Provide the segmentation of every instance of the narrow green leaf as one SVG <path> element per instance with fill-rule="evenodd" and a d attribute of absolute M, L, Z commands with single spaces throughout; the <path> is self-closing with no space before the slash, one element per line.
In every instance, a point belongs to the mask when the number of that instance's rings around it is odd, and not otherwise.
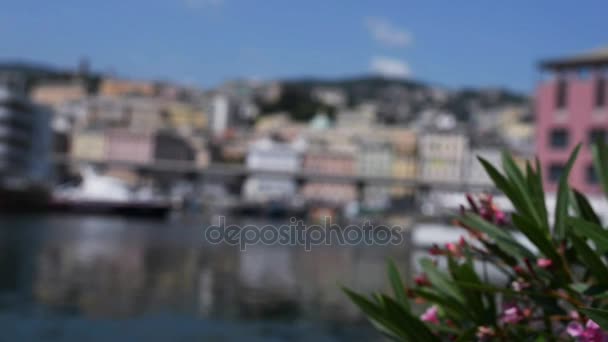
<path fill-rule="evenodd" d="M 461 219 L 462 223 L 474 229 L 476 229 L 486 234 L 494 240 L 498 246 L 506 252 L 516 257 L 525 258 L 533 258 L 534 254 L 515 240 L 511 235 L 504 230 L 486 221 L 482 218 L 475 214 L 467 213 Z"/>
<path fill-rule="evenodd" d="M 409 311 L 410 307 L 406 292 L 405 291 L 405 287 L 402 281 L 401 276 L 393 260 L 390 260 L 387 266 L 388 270 L 388 274 L 392 289 L 396 299 L 400 304 L 404 306 L 405 309 Z"/>
<path fill-rule="evenodd" d="M 486 241 L 482 241 L 482 243 L 490 253 L 492 255 L 496 256 L 506 264 L 512 267 L 518 264 L 518 260 L 513 257 L 512 255 L 508 254 L 500 248 L 497 244 Z"/>
<path fill-rule="evenodd" d="M 384 309 L 377 304 L 370 301 L 363 296 L 348 289 L 343 287 L 342 289 L 355 305 L 357 305 L 367 316 L 378 329 L 388 334 L 406 341 L 416 341 L 413 337 L 411 333 L 405 330 L 403 324 L 397 324 L 386 318 Z"/>
<path fill-rule="evenodd" d="M 594 223 L 600 225 L 601 222 L 598 216 L 589 202 L 586 196 L 575 189 L 571 190 L 573 201 L 571 202 L 576 211 L 579 216 L 586 220 Z"/>
<path fill-rule="evenodd" d="M 383 295 L 382 297 L 385 304 L 385 317 L 388 321 L 393 322 L 394 325 L 399 325 L 403 326 L 403 330 L 407 331 L 408 335 L 415 341 L 438 341 L 438 339 L 426 325 L 417 317 L 404 310 L 403 306 L 398 303 L 388 296 Z"/>
<path fill-rule="evenodd" d="M 479 162 L 481 163 L 489 177 L 491 178 L 496 187 L 502 191 L 511 201 L 516 208 L 518 208 L 519 203 L 523 203 L 523 199 L 519 196 L 518 192 L 514 190 L 508 179 L 497 170 L 493 165 L 483 158 L 478 157 Z"/>
<path fill-rule="evenodd" d="M 577 252 L 578 257 L 584 266 L 588 267 L 591 273 L 595 278 L 597 282 L 604 285 L 608 285 L 608 269 L 599 256 L 589 247 L 585 241 L 578 237 L 574 234 L 571 234 L 570 239 L 574 247 Z"/>
<path fill-rule="evenodd" d="M 566 218 L 568 214 L 568 207 L 569 189 L 568 180 L 570 172 L 580 150 L 581 144 L 578 144 L 570 155 L 564 170 L 560 177 L 555 210 L 555 215 L 554 234 L 557 240 L 560 241 L 564 239 L 566 232 Z"/>
<path fill-rule="evenodd" d="M 580 308 L 579 310 L 590 318 L 602 328 L 603 330 L 608 331 L 608 310 L 599 309 L 593 308 Z"/>
<path fill-rule="evenodd" d="M 483 284 L 479 284 L 464 282 L 455 282 L 458 286 L 469 289 L 480 291 L 486 293 L 501 293 L 505 295 L 516 296 L 528 296 L 549 297 L 554 298 L 555 296 L 548 293 L 524 291 L 515 291 L 508 288 L 496 287 L 491 285 Z"/>
<path fill-rule="evenodd" d="M 449 316 L 454 320 L 458 320 L 467 319 L 474 320 L 474 318 L 471 314 L 470 310 L 463 304 L 459 302 L 451 297 L 447 296 L 443 296 L 422 288 L 419 288 L 414 290 L 415 295 L 424 299 L 441 307 L 446 313 Z"/>
<path fill-rule="evenodd" d="M 555 260 L 559 259 L 559 255 L 555 247 L 551 241 L 547 236 L 545 231 L 538 228 L 535 223 L 528 219 L 520 215 L 516 214 L 512 214 L 511 218 L 515 226 L 538 248 L 540 252 L 544 254 L 547 257 Z"/>
<path fill-rule="evenodd" d="M 458 289 L 458 287 L 454 285 L 452 281 L 448 276 L 448 275 L 438 270 L 438 269 L 429 258 L 425 258 L 420 261 L 421 266 L 425 272 L 429 280 L 437 290 L 456 299 L 462 303 L 463 299 L 462 295 Z"/>
<path fill-rule="evenodd" d="M 603 253 L 608 251 L 608 231 L 605 230 L 600 226 L 594 223 L 590 222 L 577 218 L 570 217 L 566 220 L 572 227 L 572 231 L 575 233 L 591 240 L 595 243 L 596 248 L 598 252 Z"/>
<path fill-rule="evenodd" d="M 605 196 L 608 196 L 608 148 L 605 143 L 601 139 L 595 143 L 591 146 L 594 167 L 597 175 L 603 188 Z"/>
<path fill-rule="evenodd" d="M 481 293 L 477 291 L 471 291 L 465 288 L 459 288 L 464 297 L 466 305 L 472 312 L 475 318 L 476 324 L 490 324 L 489 317 L 485 315 L 485 309 Z M 473 268 L 472 263 L 466 263 L 459 265 L 454 265 L 452 275 L 455 281 L 460 281 L 468 283 L 481 284 L 480 280 Z"/>
<path fill-rule="evenodd" d="M 541 169 L 537 163 L 536 167 L 536 171 L 532 168 L 531 164 L 527 160 L 526 165 L 526 174 L 528 186 L 531 191 L 532 195 L 532 199 L 535 207 L 540 216 L 542 225 L 540 227 L 546 231 L 549 231 L 548 215 L 545 202 L 545 195 L 542 183 Z"/>
<path fill-rule="evenodd" d="M 535 159 L 535 169 L 536 187 L 535 192 L 537 197 L 541 203 L 540 207 L 543 212 L 544 221 L 546 230 L 549 230 L 548 213 L 546 205 L 545 197 L 545 193 L 543 184 L 542 167 L 539 160 L 537 156 Z"/>
<path fill-rule="evenodd" d="M 509 179 L 513 185 L 514 190 L 518 192 L 520 198 L 524 201 L 519 203 L 520 208 L 527 214 L 533 217 L 535 222 L 540 225 L 542 225 L 542 221 L 532 198 L 532 189 L 529 189 L 522 172 L 508 152 L 504 151 L 502 154 L 502 159 L 503 167 Z"/>

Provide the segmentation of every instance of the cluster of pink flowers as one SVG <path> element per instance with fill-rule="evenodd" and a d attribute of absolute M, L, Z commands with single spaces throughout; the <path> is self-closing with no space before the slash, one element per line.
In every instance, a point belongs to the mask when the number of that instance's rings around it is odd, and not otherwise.
<path fill-rule="evenodd" d="M 434 256 L 443 255 L 450 255 L 455 257 L 459 257 L 463 255 L 463 250 L 467 245 L 466 240 L 462 236 L 458 243 L 446 243 L 444 249 L 442 249 L 435 243 L 429 250 L 429 254 Z"/>
<path fill-rule="evenodd" d="M 540 268 L 544 268 L 546 269 L 550 268 L 553 264 L 553 262 L 551 259 L 545 258 L 540 258 L 538 259 L 537 260 L 537 264 Z"/>
<path fill-rule="evenodd" d="M 439 324 L 438 311 L 438 310 L 437 306 L 431 306 L 419 317 L 422 321 L 431 323 L 435 324 Z"/>
<path fill-rule="evenodd" d="M 520 322 L 524 320 L 529 313 L 520 309 L 517 305 L 511 303 L 506 305 L 503 312 L 501 319 L 502 322 L 508 324 L 515 324 Z"/>
<path fill-rule="evenodd" d="M 569 324 L 566 331 L 572 337 L 582 342 L 608 342 L 608 334 L 604 333 L 601 329 L 598 324 L 591 320 L 588 320 L 584 327 L 580 322 L 575 321 Z"/>
<path fill-rule="evenodd" d="M 500 333 L 503 327 L 507 328 L 512 325 L 521 324 L 535 325 L 537 320 L 533 318 L 533 306 L 528 307 L 521 303 L 512 302 L 504 304 L 500 317 L 501 325 L 497 327 L 485 326 L 478 326 L 476 336 L 479 341 L 491 341 Z M 534 283 L 539 281 L 539 270 L 551 270 L 555 265 L 553 259 L 540 257 L 535 260 L 524 258 L 519 264 L 512 266 L 514 278 L 511 285 L 514 291 L 521 292 L 532 287 Z M 494 204 L 492 195 L 484 195 L 475 198 L 467 194 L 467 199 L 470 209 L 461 208 L 463 214 L 467 211 L 475 213 L 487 221 L 499 226 L 507 225 L 507 215 Z M 567 327 L 565 332 L 577 341 L 586 342 L 608 342 L 608 335 L 592 320 L 585 320 L 577 315 L 571 317 L 572 321 Z M 441 247 L 435 243 L 429 250 L 429 254 L 433 256 L 447 256 L 455 258 L 461 258 L 469 252 L 486 254 L 490 252 L 481 249 L 474 244 L 469 244 L 462 236 L 458 242 L 448 243 Z M 440 324 L 440 312 L 437 305 L 429 306 L 419 318 L 423 321 L 435 325 Z M 424 272 L 414 278 L 415 283 L 419 288 L 432 285 Z M 485 241 L 486 235 L 459 222 L 458 224 L 468 230 L 472 238 Z M 415 291 L 407 292 L 412 298 L 416 297 Z M 450 324 L 449 320 L 445 320 L 445 324 Z M 425 302 L 421 297 L 416 299 Z"/>
<path fill-rule="evenodd" d="M 497 207 L 493 201 L 492 195 L 488 194 L 479 196 L 477 202 L 472 195 L 468 194 L 467 193 L 466 198 L 469 204 L 470 208 L 469 210 L 477 214 L 486 220 L 495 224 L 500 225 L 505 225 L 507 222 L 506 214 Z M 461 212 L 463 213 L 466 211 L 464 207 L 461 207 Z"/>

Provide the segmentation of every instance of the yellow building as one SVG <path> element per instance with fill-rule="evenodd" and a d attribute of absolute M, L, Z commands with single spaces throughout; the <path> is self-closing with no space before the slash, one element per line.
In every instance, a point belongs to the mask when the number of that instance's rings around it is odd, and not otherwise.
<path fill-rule="evenodd" d="M 71 156 L 74 158 L 90 160 L 101 160 L 105 158 L 105 136 L 99 132 L 79 132 L 72 135 Z"/>
<path fill-rule="evenodd" d="M 392 176 L 397 179 L 410 180 L 415 180 L 417 176 L 417 160 L 414 156 L 410 157 L 395 156 L 393 160 L 392 171 Z M 413 194 L 413 188 L 402 185 L 395 185 L 391 187 L 391 196 L 398 198 L 408 196 Z"/>
<path fill-rule="evenodd" d="M 99 90 L 99 94 L 103 96 L 125 96 L 129 95 L 152 96 L 156 95 L 157 91 L 157 87 L 151 82 L 141 81 L 135 81 L 116 79 L 112 79 L 108 78 L 103 80 Z"/>
<path fill-rule="evenodd" d="M 393 177 L 399 179 L 409 179 L 414 180 L 417 176 L 417 165 L 416 158 L 412 157 L 409 158 L 405 157 L 393 157 L 392 174 Z"/>
<path fill-rule="evenodd" d="M 67 102 L 85 98 L 87 94 L 85 86 L 80 82 L 73 82 L 71 83 L 55 83 L 39 85 L 32 90 L 32 99 L 37 103 L 53 107 L 57 107 Z"/>
<path fill-rule="evenodd" d="M 168 122 L 171 127 L 181 131 L 189 130 L 196 131 L 204 130 L 207 126 L 207 116 L 200 109 L 194 108 L 196 107 L 183 103 L 175 102 L 168 105 L 166 109 L 168 117 Z"/>

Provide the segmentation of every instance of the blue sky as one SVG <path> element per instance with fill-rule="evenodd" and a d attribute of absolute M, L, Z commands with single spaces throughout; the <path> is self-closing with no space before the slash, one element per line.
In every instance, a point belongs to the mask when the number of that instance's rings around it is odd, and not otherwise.
<path fill-rule="evenodd" d="M 413 78 L 452 87 L 469 86 L 501 86 L 524 91 L 532 89 L 538 77 L 534 64 L 541 58 L 565 55 L 608 45 L 608 1 L 505 1 L 307 0 L 122 0 L 90 1 L 76 0 L 42 1 L 21 0 L 4 2 L 0 11 L 0 59 L 23 59 L 63 66 L 75 66 L 81 56 L 87 56 L 97 71 L 113 71 L 124 77 L 154 79 L 161 78 L 211 87 L 230 78 L 251 77 L 265 79 L 306 76 L 333 77 L 357 75 L 373 72 Z"/>

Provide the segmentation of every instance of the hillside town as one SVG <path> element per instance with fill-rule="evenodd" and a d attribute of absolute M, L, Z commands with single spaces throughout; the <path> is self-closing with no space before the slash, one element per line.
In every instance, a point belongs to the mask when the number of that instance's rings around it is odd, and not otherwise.
<path fill-rule="evenodd" d="M 83 180 L 82 165 L 91 165 L 99 176 L 113 179 L 128 189 L 126 197 L 143 192 L 169 199 L 180 208 L 195 208 L 225 202 L 241 207 L 292 203 L 330 210 L 334 214 L 378 213 L 407 207 L 421 190 L 444 186 L 462 189 L 469 187 L 490 188 L 492 184 L 477 160 L 478 155 L 492 162 L 499 162 L 501 150 L 509 150 L 523 161 L 533 154 L 533 128 L 530 104 L 525 96 L 497 89 L 452 90 L 420 83 L 371 77 L 333 81 L 232 81 L 212 89 L 203 89 L 166 82 L 128 79 L 92 73 L 87 60 L 72 71 L 42 73 L 32 65 L 4 66 L 5 79 L 20 80 L 12 89 L 20 92 L 48 114 L 53 147 L 48 158 L 37 161 L 52 163 L 45 182 L 56 190 L 78 185 Z M 237 168 L 244 173 L 238 180 L 229 182 L 204 174 L 214 166 L 218 173 Z M 98 195 L 102 198 L 116 195 L 102 189 Z M 391 183 L 367 181 L 375 179 L 395 180 Z"/>

